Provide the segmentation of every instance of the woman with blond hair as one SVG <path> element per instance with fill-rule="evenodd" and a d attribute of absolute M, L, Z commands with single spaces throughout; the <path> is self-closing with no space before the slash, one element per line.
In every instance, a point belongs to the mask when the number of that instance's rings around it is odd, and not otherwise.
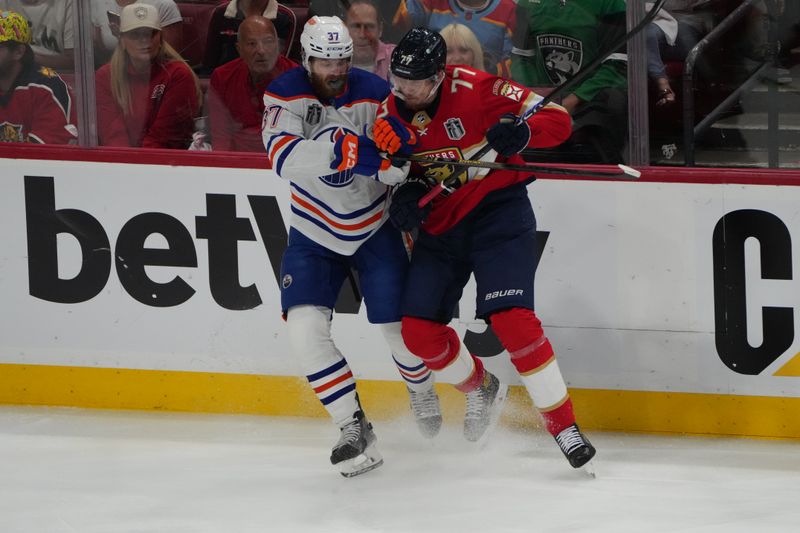
<path fill-rule="evenodd" d="M 441 29 L 439 33 L 442 35 L 447 46 L 447 51 L 446 64 L 463 64 L 485 72 L 484 63 L 484 53 L 481 45 L 473 31 L 465 25 L 455 23 L 451 23 Z"/>
<path fill-rule="evenodd" d="M 101 145 L 185 149 L 189 146 L 194 128 L 194 119 L 201 105 L 202 95 L 197 77 L 178 53 L 162 39 L 158 10 L 150 4 L 137 4 L 125 6 L 120 15 L 120 39 L 109 63 L 101 67 L 96 74 L 96 90 L 99 140 Z"/>

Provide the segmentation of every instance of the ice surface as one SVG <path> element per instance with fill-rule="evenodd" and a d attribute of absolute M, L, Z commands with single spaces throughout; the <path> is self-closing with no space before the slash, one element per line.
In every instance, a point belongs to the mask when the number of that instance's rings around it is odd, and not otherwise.
<path fill-rule="evenodd" d="M 593 532 L 800 532 L 800 443 L 787 441 L 635 435 L 587 432 L 599 451 L 595 462 L 598 478 L 593 480 L 569 468 L 549 435 L 498 428 L 487 446 L 479 452 L 462 439 L 457 421 L 447 425 L 432 445 L 418 436 L 412 420 L 375 423 L 385 465 L 353 480 L 342 478 L 327 460 L 338 431 L 327 420 L 141 412 L 120 412 L 24 407 L 0 407 L 0 533 L 64 533 L 166 532 L 170 533 L 301 532 Z"/>

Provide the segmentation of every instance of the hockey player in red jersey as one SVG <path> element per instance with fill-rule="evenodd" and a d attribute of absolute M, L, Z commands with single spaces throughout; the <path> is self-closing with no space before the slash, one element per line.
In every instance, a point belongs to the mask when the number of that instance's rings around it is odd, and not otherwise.
<path fill-rule="evenodd" d="M 469 277 L 474 274 L 477 285 L 477 316 L 487 321 L 503 344 L 551 434 L 572 466 L 579 469 L 593 457 L 595 450 L 576 425 L 572 404 L 551 345 L 534 310 L 535 219 L 527 192 L 530 175 L 510 170 L 465 169 L 442 163 L 414 164 L 409 179 L 395 191 L 390 212 L 393 223 L 403 231 L 419 228 L 402 302 L 402 336 L 410 351 L 467 395 L 465 437 L 476 441 L 498 415 L 503 387 L 463 345 L 455 331 L 448 326 Z M 516 119 L 541 98 L 521 85 L 461 65 L 445 66 L 446 46 L 438 32 L 415 27 L 400 41 L 391 59 L 392 94 L 384 102 L 372 132 L 379 148 L 395 155 L 413 154 L 439 159 L 477 159 L 525 163 L 517 153 L 527 147 L 549 147 L 563 142 L 571 134 L 570 117 L 563 107 L 549 103 L 524 122 Z M 444 181 L 454 190 L 447 196 L 441 195 L 420 209 L 418 201 L 429 189 L 431 183 Z"/>

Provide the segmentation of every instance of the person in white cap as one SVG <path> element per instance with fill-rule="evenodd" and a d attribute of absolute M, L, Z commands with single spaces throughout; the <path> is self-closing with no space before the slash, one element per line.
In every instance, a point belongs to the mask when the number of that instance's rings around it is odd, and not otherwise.
<path fill-rule="evenodd" d="M 194 126 L 193 121 L 201 105 L 202 97 L 198 79 L 180 55 L 167 43 L 162 40 L 161 28 L 157 9 L 153 5 L 136 3 L 122 9 L 120 21 L 120 41 L 109 63 L 97 70 L 96 77 L 97 109 L 98 117 L 102 117 L 98 124 L 100 145 L 186 149 L 190 142 Z"/>
<path fill-rule="evenodd" d="M 92 0 L 91 5 L 91 16 L 94 29 L 95 54 L 104 57 L 103 62 L 107 61 L 118 43 L 119 31 L 119 13 L 126 6 L 135 3 L 144 3 L 152 5 L 157 8 L 162 29 L 162 39 L 179 51 L 183 33 L 183 18 L 178 6 L 174 0 Z"/>

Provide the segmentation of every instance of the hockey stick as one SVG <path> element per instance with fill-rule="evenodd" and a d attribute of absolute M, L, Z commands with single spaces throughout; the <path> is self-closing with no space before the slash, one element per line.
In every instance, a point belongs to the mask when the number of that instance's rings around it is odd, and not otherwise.
<path fill-rule="evenodd" d="M 612 179 L 617 178 L 633 180 L 637 179 L 641 176 L 641 172 L 628 166 L 619 164 L 620 172 L 589 171 L 559 167 L 553 167 L 519 164 L 509 164 L 497 162 L 466 160 L 431 159 L 417 156 L 413 156 L 408 160 L 423 162 L 441 163 L 453 165 L 525 172 L 529 171 L 541 174 L 556 174 L 603 178 Z M 444 191 L 451 193 L 461 184 L 454 183 L 451 187 L 449 178 L 439 182 L 418 201 L 418 207 L 422 208 Z"/>
<path fill-rule="evenodd" d="M 534 114 L 567 91 L 583 82 L 612 54 L 653 21 L 655 17 L 663 6 L 666 0 L 657 0 L 653 7 L 642 19 L 637 25 L 611 45 L 606 53 L 597 57 L 588 65 L 571 78 L 566 80 L 538 102 L 532 106 L 516 119 L 517 124 L 528 119 Z M 417 203 L 420 208 L 425 206 L 446 188 L 442 180 Z M 468 160 L 462 160 L 471 163 L 463 166 L 483 166 L 474 164 L 479 162 L 480 158 L 490 151 L 491 147 L 486 144 Z M 620 165 L 624 173 L 632 177 L 639 177 L 640 173 L 632 168 Z M 415 155 L 405 159 L 416 161 Z M 633 173 L 628 173 L 625 169 L 633 170 Z M 523 171 L 532 170 L 532 168 L 527 168 Z M 576 172 L 571 173 L 575 175 L 581 175 Z M 453 188 L 448 188 L 451 192 Z"/>

